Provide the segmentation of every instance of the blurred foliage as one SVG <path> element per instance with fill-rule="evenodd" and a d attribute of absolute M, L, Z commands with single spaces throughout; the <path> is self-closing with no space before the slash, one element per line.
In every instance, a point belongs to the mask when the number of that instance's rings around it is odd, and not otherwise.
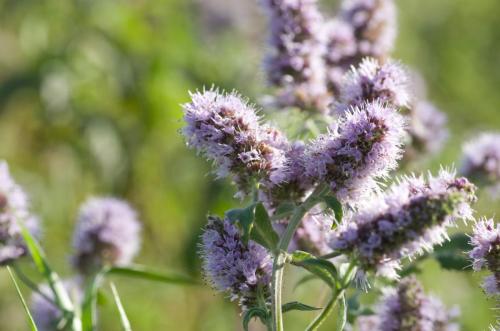
<path fill-rule="evenodd" d="M 199 275 L 199 261 L 196 255 L 198 238 L 207 212 L 219 213 L 241 204 L 232 198 L 232 189 L 224 182 L 213 182 L 209 164 L 187 149 L 179 133 L 181 113 L 179 104 L 188 100 L 187 91 L 215 85 L 228 89 L 236 89 L 256 102 L 266 89 L 260 63 L 265 47 L 265 20 L 255 1 L 209 0 L 50 0 L 40 1 L 0 0 L 0 157 L 8 161 L 17 179 L 29 191 L 36 211 L 44 222 L 44 244 L 53 263 L 63 275 L 71 275 L 67 261 L 70 253 L 73 222 L 79 203 L 90 195 L 116 195 L 129 200 L 140 212 L 144 225 L 144 245 L 139 261 L 159 268 L 183 270 L 195 276 Z M 395 57 L 420 70 L 428 82 L 430 96 L 449 116 L 452 137 L 445 151 L 439 157 L 414 167 L 436 169 L 441 164 L 449 165 L 458 160 L 462 142 L 479 130 L 500 130 L 500 62 L 500 2 L 496 0 L 400 0 L 400 33 Z M 241 328 L 237 308 L 207 286 L 186 288 L 115 279 L 134 330 L 233 330 Z M 440 270 L 436 261 L 426 261 L 420 276 L 429 290 L 451 305 L 458 304 L 462 311 L 463 331 L 484 330 L 493 319 L 492 302 L 485 299 L 478 286 L 481 275 Z M 0 331 L 27 330 L 24 315 L 6 271 L 0 269 Z M 321 284 L 315 280 L 293 291 L 293 284 L 304 275 L 291 271 L 286 287 L 288 299 L 299 300 L 313 306 L 321 306 Z M 109 293 L 101 314 L 102 330 L 119 330 L 119 319 Z M 288 330 L 302 330 L 315 312 L 293 312 L 287 315 Z M 500 211 L 498 204 L 482 193 L 479 211 L 491 217 Z M 335 1 L 324 1 L 326 13 L 335 7 Z M 375 299 L 372 293 L 362 299 L 369 301 Z"/>

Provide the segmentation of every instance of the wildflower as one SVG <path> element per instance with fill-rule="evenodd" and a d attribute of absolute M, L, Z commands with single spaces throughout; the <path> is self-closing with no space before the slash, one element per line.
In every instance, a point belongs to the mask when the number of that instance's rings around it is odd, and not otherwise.
<path fill-rule="evenodd" d="M 472 178 L 472 179 L 485 184 L 490 191 L 494 196 L 498 196 L 500 193 L 500 134 L 494 133 L 482 133 L 476 138 L 470 141 L 464 145 L 463 150 L 462 166 L 461 171 L 464 175 Z"/>
<path fill-rule="evenodd" d="M 446 126 L 447 122 L 447 116 L 428 101 L 416 101 L 411 107 L 409 115 L 409 132 L 411 143 L 407 148 L 405 157 L 414 157 L 418 154 L 423 152 L 431 154 L 435 154 L 441 150 L 449 135 L 448 130 Z"/>
<path fill-rule="evenodd" d="M 124 265 L 129 264 L 140 249 L 140 234 L 141 226 L 137 218 L 136 212 L 125 202 L 114 198 L 91 198 L 84 203 L 80 209 L 73 238 L 73 244 L 75 251 L 73 262 L 77 269 L 84 274 L 95 272 L 105 266 L 112 265 Z"/>
<path fill-rule="evenodd" d="M 344 0 L 341 7 L 340 17 L 353 27 L 358 46 L 359 59 L 368 56 L 381 59 L 386 57 L 393 49 L 396 35 L 396 8 L 393 0 Z"/>
<path fill-rule="evenodd" d="M 383 103 L 389 104 L 396 108 L 400 108 L 408 106 L 409 99 L 408 88 L 408 76 L 405 69 L 397 62 L 390 60 L 383 63 L 373 58 L 364 58 L 357 68 L 352 68 L 350 72 L 345 75 L 340 91 L 340 101 L 337 107 L 337 111 L 341 114 L 353 107 L 359 106 L 366 102 L 371 102 L 377 100 Z"/>
<path fill-rule="evenodd" d="M 456 178 L 454 174 L 445 170 L 441 170 L 437 178 L 429 174 L 427 180 L 422 176 L 405 177 L 393 186 L 384 194 L 379 194 L 369 201 L 352 216 L 352 221 L 342 225 L 334 235 L 331 244 L 332 249 L 350 255 L 358 261 L 361 271 L 360 276 L 368 271 L 375 270 L 378 274 L 391 278 L 397 278 L 396 271 L 399 267 L 399 261 L 404 257 L 412 257 L 423 252 L 432 250 L 433 245 L 440 244 L 448 238 L 446 228 L 453 225 L 457 219 L 469 220 L 473 218 L 470 204 L 475 201 L 475 187 L 465 178 Z"/>
<path fill-rule="evenodd" d="M 231 175 L 236 183 L 242 196 L 249 193 L 253 182 L 265 178 L 271 181 L 280 180 L 279 176 L 284 160 L 284 155 L 280 148 L 287 144 L 286 139 L 279 131 L 273 128 L 261 125 L 255 110 L 236 93 L 222 94 L 213 89 L 208 91 L 191 93 L 192 102 L 183 105 L 185 113 L 184 118 L 186 122 L 183 132 L 188 144 L 217 165 L 217 177 L 222 178 Z"/>
<path fill-rule="evenodd" d="M 205 277 L 217 291 L 229 293 L 230 300 L 238 300 L 244 310 L 255 306 L 259 297 L 267 301 L 271 292 L 269 286 L 271 280 L 272 260 L 265 248 L 250 240 L 246 245 L 242 240 L 237 227 L 228 220 L 210 216 L 202 237 L 202 244 L 200 254 L 203 260 L 203 266 Z"/>
<path fill-rule="evenodd" d="M 29 232 L 36 236 L 39 232 L 39 226 L 38 219 L 32 215 L 29 209 L 29 203 L 28 198 L 23 190 L 14 180 L 10 174 L 8 166 L 5 161 L 0 161 L 0 266 L 8 264 L 27 254 L 27 248 L 21 233 L 21 228 L 18 223 L 23 224 Z"/>
<path fill-rule="evenodd" d="M 354 203 L 367 194 L 378 188 L 376 179 L 386 176 L 390 170 L 395 169 L 402 152 L 401 146 L 405 133 L 405 120 L 394 108 L 376 102 L 364 104 L 359 108 L 346 112 L 329 134 L 322 135 L 310 144 L 307 154 L 306 169 L 306 175 L 315 179 L 319 182 L 325 182 L 329 184 L 331 189 L 338 199 L 344 202 Z"/>
<path fill-rule="evenodd" d="M 358 318 L 359 331 L 413 331 L 417 330 L 422 331 L 459 331 L 459 326 L 453 321 L 456 317 L 457 313 L 456 309 L 447 309 L 439 299 L 425 294 L 421 284 L 413 277 L 403 279 L 396 289 L 387 290 L 381 302 L 378 306 L 376 315 L 368 317 L 368 321 L 365 322 L 366 317 Z"/>
<path fill-rule="evenodd" d="M 314 108 L 324 112 L 329 101 L 326 88 L 326 81 L 324 63 L 322 58 L 324 53 L 324 44 L 322 40 L 323 19 L 319 11 L 316 0 L 261 0 L 268 13 L 270 22 L 270 40 L 271 52 L 266 58 L 264 64 L 270 83 L 280 89 L 279 103 L 285 106 L 296 106 L 300 108 Z"/>
<path fill-rule="evenodd" d="M 469 255 L 472 260 L 473 258 L 473 268 L 476 272 L 487 267 L 493 274 L 484 278 L 483 287 L 486 293 L 490 295 L 500 295 L 500 224 L 495 223 L 493 219 L 482 219 L 475 224 L 471 241 L 473 248 Z"/>
<path fill-rule="evenodd" d="M 60 309 L 56 305 L 54 301 L 54 296 L 48 285 L 45 284 L 39 287 L 40 294 L 35 292 L 32 294 L 30 306 L 34 321 L 39 331 L 45 331 L 68 330 L 68 321 L 63 319 L 63 315 Z M 67 280 L 62 283 L 66 290 L 72 298 L 78 301 L 82 300 L 83 294 L 81 288 L 76 280 Z"/>

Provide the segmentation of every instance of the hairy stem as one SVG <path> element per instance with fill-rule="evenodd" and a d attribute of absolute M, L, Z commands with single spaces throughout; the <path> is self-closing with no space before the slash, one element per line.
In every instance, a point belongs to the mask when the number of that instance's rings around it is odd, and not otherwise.
<path fill-rule="evenodd" d="M 281 301 L 283 276 L 288 247 L 292 239 L 294 234 L 307 211 L 309 210 L 320 201 L 320 197 L 329 189 L 324 185 L 319 185 L 303 203 L 296 207 L 293 214 L 283 235 L 280 239 L 278 246 L 278 251 L 274 259 L 272 279 L 272 289 L 273 293 L 272 298 L 272 307 L 273 331 L 283 331 L 282 305 Z"/>

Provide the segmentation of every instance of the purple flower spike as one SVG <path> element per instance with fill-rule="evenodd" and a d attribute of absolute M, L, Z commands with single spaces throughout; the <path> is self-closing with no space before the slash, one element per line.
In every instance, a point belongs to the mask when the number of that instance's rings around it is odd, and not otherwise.
<path fill-rule="evenodd" d="M 340 17 L 354 28 L 354 34 L 357 39 L 359 59 L 368 56 L 378 58 L 384 58 L 393 50 L 396 33 L 396 8 L 393 0 L 344 0 L 341 7 Z"/>
<path fill-rule="evenodd" d="M 396 278 L 400 259 L 414 256 L 432 250 L 433 246 L 441 243 L 448 238 L 446 231 L 447 227 L 454 225 L 457 219 L 469 220 L 473 219 L 471 205 L 475 200 L 475 187 L 465 178 L 456 178 L 454 174 L 442 169 L 437 177 L 429 175 L 427 181 L 423 176 L 417 177 L 405 177 L 386 192 L 371 199 L 353 216 L 351 222 L 343 224 L 334 235 L 331 244 L 332 250 L 337 250 L 358 259 L 362 273 L 372 270 L 385 277 Z"/>
<path fill-rule="evenodd" d="M 459 313 L 457 309 L 447 309 L 439 299 L 425 294 L 421 285 L 415 278 L 411 277 L 402 280 L 396 289 L 386 290 L 382 301 L 377 307 L 377 314 L 369 317 L 361 317 L 358 321 L 359 331 L 459 331 L 459 326 L 454 321 Z"/>
<path fill-rule="evenodd" d="M 140 248 L 140 234 L 141 226 L 137 218 L 136 213 L 126 202 L 113 198 L 91 198 L 84 203 L 81 208 L 78 216 L 77 223 L 73 238 L 73 244 L 75 251 L 73 262 L 80 272 L 86 274 L 94 272 L 107 265 L 124 265 L 129 264 L 138 252 Z"/>
<path fill-rule="evenodd" d="M 21 228 L 18 224 L 18 222 L 23 224 L 31 234 L 36 235 L 39 233 L 39 223 L 37 218 L 32 215 L 29 209 L 29 200 L 22 188 L 14 181 L 9 172 L 8 164 L 4 161 L 0 161 L 0 266 L 6 265 L 27 254 L 27 248 L 21 234 Z"/>
<path fill-rule="evenodd" d="M 377 100 L 397 108 L 407 107 L 409 102 L 408 85 L 408 75 L 405 69 L 399 63 L 389 60 L 383 63 L 373 58 L 365 58 L 357 68 L 352 68 L 350 72 L 345 75 L 339 97 L 340 101 L 337 107 L 337 111 L 341 114 L 353 107 L 359 106 L 366 102 L 371 102 Z"/>
<path fill-rule="evenodd" d="M 227 292 L 232 300 L 238 300 L 243 310 L 255 306 L 259 295 L 265 300 L 269 300 L 272 265 L 272 260 L 265 248 L 252 241 L 245 244 L 242 240 L 237 227 L 228 220 L 222 220 L 216 217 L 209 217 L 208 223 L 202 236 L 202 243 L 200 253 L 203 260 L 204 275 L 213 288 L 221 292 Z"/>
<path fill-rule="evenodd" d="M 325 68 L 323 60 L 324 44 L 321 39 L 323 35 L 323 19 L 318 9 L 317 0 L 261 0 L 268 13 L 270 22 L 270 40 L 271 52 L 267 57 L 264 64 L 270 83 L 280 89 L 279 103 L 284 106 L 296 106 L 300 108 L 314 108 L 324 112 L 329 102 L 326 86 Z"/>
<path fill-rule="evenodd" d="M 280 176 L 285 159 L 281 148 L 287 144 L 286 138 L 276 129 L 261 125 L 254 109 L 236 93 L 222 94 L 213 89 L 208 91 L 191 93 L 192 102 L 183 105 L 185 114 L 184 119 L 186 123 L 183 132 L 189 145 L 217 165 L 217 176 L 221 178 L 231 175 L 236 183 L 240 191 L 238 195 L 243 196 L 249 193 L 252 183 L 257 180 L 280 181 Z"/>
<path fill-rule="evenodd" d="M 338 125 L 329 134 L 321 136 L 310 144 L 306 161 L 306 175 L 320 182 L 327 182 L 338 199 L 344 202 L 354 204 L 360 201 L 360 199 L 378 188 L 376 180 L 385 176 L 392 170 L 397 167 L 397 160 L 401 157 L 402 151 L 401 145 L 405 136 L 405 122 L 403 117 L 393 108 L 378 102 L 364 104 L 360 107 L 348 112 L 339 120 Z"/>
<path fill-rule="evenodd" d="M 483 288 L 487 294 L 494 296 L 500 295 L 500 224 L 495 222 L 493 219 L 484 219 L 477 222 L 474 227 L 471 242 L 473 248 L 469 255 L 473 261 L 473 269 L 476 271 L 486 268 L 492 272 L 492 275 L 485 277 L 483 284 Z"/>
<path fill-rule="evenodd" d="M 463 156 L 461 172 L 475 181 L 485 185 L 493 196 L 496 197 L 500 196 L 500 134 L 496 133 L 484 133 L 464 145 L 463 150 Z"/>

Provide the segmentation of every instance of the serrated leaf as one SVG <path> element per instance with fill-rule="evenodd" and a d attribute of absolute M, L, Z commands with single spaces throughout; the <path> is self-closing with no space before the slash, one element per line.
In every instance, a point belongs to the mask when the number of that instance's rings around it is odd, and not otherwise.
<path fill-rule="evenodd" d="M 123 331 L 132 331 L 131 325 L 125 311 L 115 285 L 111 282 L 110 281 L 110 285 L 115 302 L 119 312 L 121 324 Z"/>
<path fill-rule="evenodd" d="M 276 209 L 271 219 L 274 220 L 280 220 L 292 215 L 296 207 L 295 203 L 289 202 L 282 202 Z"/>
<path fill-rule="evenodd" d="M 272 226 L 271 221 L 264 206 L 260 203 L 258 203 L 255 208 L 255 215 L 253 227 L 251 229 L 250 238 L 255 241 L 267 248 L 271 251 L 275 250 L 278 244 L 279 240 L 279 236 L 274 230 Z"/>
<path fill-rule="evenodd" d="M 323 309 L 321 308 L 314 307 L 306 304 L 301 303 L 297 301 L 293 301 L 285 304 L 282 307 L 282 312 L 285 313 L 293 310 L 304 311 L 313 311 Z"/>
<path fill-rule="evenodd" d="M 12 279 L 14 285 L 19 298 L 22 304 L 28 319 L 28 321 L 30 325 L 30 329 L 33 331 L 38 331 L 38 329 L 31 314 L 27 304 L 24 298 L 17 282 L 9 266 L 7 266 L 7 269 L 11 279 Z"/>
<path fill-rule="evenodd" d="M 346 303 L 345 294 L 344 294 L 340 297 L 339 302 L 339 316 L 337 320 L 337 331 L 343 331 L 345 327 L 347 320 L 347 315 L 348 307 Z"/>
<path fill-rule="evenodd" d="M 256 204 L 253 204 L 245 208 L 239 209 L 233 209 L 226 212 L 225 215 L 230 221 L 234 222 L 238 222 L 243 232 L 242 239 L 246 244 L 248 241 L 255 217 L 255 210 Z"/>
<path fill-rule="evenodd" d="M 249 331 L 248 330 L 249 323 L 252 318 L 260 318 L 263 323 L 265 324 L 268 317 L 268 313 L 263 309 L 258 307 L 254 307 L 249 309 L 245 312 L 243 319 L 243 326 L 245 331 Z"/>
<path fill-rule="evenodd" d="M 153 270 L 141 265 L 132 265 L 125 267 L 113 267 L 109 269 L 108 274 L 124 276 L 138 278 L 146 280 L 159 282 L 171 284 L 186 285 L 198 285 L 199 283 L 195 280 L 187 276 L 181 274 L 170 272 L 159 271 Z"/>
<path fill-rule="evenodd" d="M 343 218 L 343 210 L 342 205 L 335 196 L 327 195 L 323 197 L 325 203 L 329 208 L 333 210 L 335 218 L 335 221 L 332 227 L 335 227 L 336 225 L 341 223 Z"/>
<path fill-rule="evenodd" d="M 320 278 L 332 288 L 336 288 L 339 284 L 338 283 L 338 274 L 335 266 L 329 261 L 314 257 L 313 255 L 306 252 L 301 251 L 297 251 L 292 254 L 292 264 L 299 266 L 307 270 Z"/>

